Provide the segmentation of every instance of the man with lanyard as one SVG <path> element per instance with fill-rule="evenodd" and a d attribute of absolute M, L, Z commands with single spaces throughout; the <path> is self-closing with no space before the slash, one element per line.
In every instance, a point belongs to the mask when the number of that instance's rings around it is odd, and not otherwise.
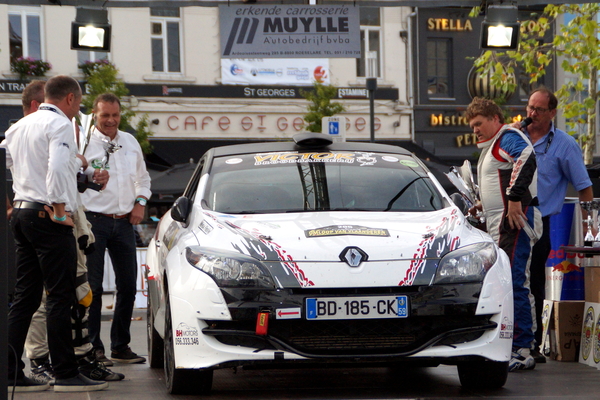
<path fill-rule="evenodd" d="M 558 100 L 554 94 L 548 89 L 541 87 L 532 92 L 529 98 L 527 108 L 527 116 L 533 121 L 523 130 L 533 144 L 536 155 L 538 171 L 538 186 L 539 200 L 543 223 L 543 234 L 534 247 L 531 268 L 531 290 L 535 300 L 535 312 L 537 328 L 535 334 L 536 345 L 533 354 L 537 362 L 543 362 L 547 361 L 538 348 L 541 344 L 543 330 L 541 320 L 545 296 L 546 270 L 546 262 L 551 249 L 550 236 L 550 217 L 561 212 L 569 182 L 577 190 L 580 201 L 593 201 L 593 195 L 592 184 L 583 161 L 581 149 L 573 137 L 554 126 L 553 120 L 557 113 Z M 513 123 L 513 127 L 519 127 L 520 123 Z"/>
<path fill-rule="evenodd" d="M 95 99 L 93 109 L 95 125 L 92 130 L 89 142 L 84 154 L 89 160 L 88 171 L 107 168 L 111 176 L 105 189 L 100 192 L 86 190 L 81 197 L 87 210 L 86 215 L 91 224 L 95 239 L 96 251 L 87 257 L 88 279 L 92 289 L 93 297 L 88 319 L 90 338 L 98 361 L 110 366 L 112 362 L 105 354 L 105 348 L 100 336 L 104 265 L 105 250 L 107 249 L 113 266 L 117 291 L 116 301 L 110 335 L 112 360 L 123 363 L 141 363 L 147 360 L 143 357 L 139 356 L 130 349 L 130 325 L 136 293 L 137 273 L 137 259 L 135 238 L 133 225 L 139 224 L 144 217 L 146 201 L 150 196 L 150 178 L 146 169 L 142 151 L 139 144 L 133 135 L 118 130 L 121 116 L 121 106 L 118 97 L 111 93 L 103 93 Z"/>
<path fill-rule="evenodd" d="M 8 370 L 9 390 L 22 391 L 38 391 L 48 389 L 48 383 L 38 383 L 26 377 L 23 372 L 24 364 L 21 359 L 25 341 L 32 316 L 40 305 L 43 289 L 47 294 L 47 323 L 48 343 L 56 377 L 54 391 L 59 392 L 92 391 L 108 388 L 107 382 L 94 381 L 80 374 L 73 347 L 71 327 L 71 308 L 77 303 L 76 292 L 77 246 L 73 231 L 74 223 L 71 216 L 79 207 L 75 175 L 78 167 L 85 166 L 85 158 L 76 158 L 77 149 L 71 120 L 78 113 L 82 95 L 80 86 L 73 78 L 62 75 L 51 78 L 45 85 L 45 103 L 41 104 L 37 111 L 21 119 L 6 132 L 6 138 L 2 145 L 7 151 L 7 165 L 11 170 L 15 197 L 11 219 L 16 248 L 17 279 L 14 300 L 9 311 L 8 322 L 8 344 L 13 349 L 8 352 Z"/>
<path fill-rule="evenodd" d="M 533 329 L 532 297 L 529 286 L 529 271 L 532 247 L 541 233 L 541 215 L 537 207 L 537 187 L 535 154 L 530 142 L 522 132 L 504 124 L 504 116 L 501 108 L 491 100 L 475 97 L 467 109 L 465 116 L 478 140 L 477 145 L 482 151 L 477 166 L 481 203 L 470 211 L 474 213 L 476 208 L 483 211 L 487 231 L 510 258 L 513 286 L 514 312 L 514 329 L 512 355 L 509 364 L 509 371 L 535 369 L 535 361 L 529 353 L 534 340 Z"/>

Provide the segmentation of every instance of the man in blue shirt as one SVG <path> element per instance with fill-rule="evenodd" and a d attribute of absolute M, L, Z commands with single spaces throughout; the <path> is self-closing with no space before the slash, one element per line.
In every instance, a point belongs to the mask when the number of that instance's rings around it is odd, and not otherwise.
<path fill-rule="evenodd" d="M 542 332 L 541 318 L 545 296 L 545 264 L 551 249 L 550 236 L 550 216 L 561 212 L 569 182 L 577 190 L 580 201 L 589 201 L 593 200 L 592 184 L 583 161 L 581 149 L 573 137 L 561 130 L 556 128 L 553 121 L 557 113 L 558 99 L 548 88 L 540 87 L 531 93 L 527 107 L 527 116 L 532 119 L 532 123 L 522 130 L 531 139 L 536 155 L 538 178 L 538 192 L 539 206 L 543 219 L 543 234 L 533 248 L 530 270 L 531 291 L 535 299 L 535 306 L 537 329 L 535 333 L 536 347 L 532 353 L 537 362 L 545 362 L 545 358 L 540 354 L 537 347 L 541 344 Z M 520 128 L 519 123 L 515 123 L 514 127 Z"/>

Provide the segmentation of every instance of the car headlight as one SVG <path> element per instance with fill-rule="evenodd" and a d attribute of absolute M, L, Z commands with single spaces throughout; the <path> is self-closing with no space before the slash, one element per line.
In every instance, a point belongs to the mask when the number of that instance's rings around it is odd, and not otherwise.
<path fill-rule="evenodd" d="M 495 264 L 497 257 L 496 246 L 490 242 L 483 242 L 470 245 L 460 248 L 445 255 L 440 262 L 434 280 L 434 284 L 460 283 L 475 282 L 482 282 L 488 270 Z"/>
<path fill-rule="evenodd" d="M 224 287 L 231 288 L 235 287 L 248 288 L 274 288 L 274 282 L 266 267 L 258 261 L 250 257 L 239 253 L 229 252 L 197 246 L 186 247 L 186 259 L 192 266 L 210 275 L 215 281 L 219 287 Z"/>

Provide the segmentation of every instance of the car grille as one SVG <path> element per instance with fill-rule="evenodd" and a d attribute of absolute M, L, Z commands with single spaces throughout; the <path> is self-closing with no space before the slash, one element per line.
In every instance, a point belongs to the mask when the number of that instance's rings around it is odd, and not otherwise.
<path fill-rule="evenodd" d="M 462 343 L 474 340 L 481 336 L 485 330 L 493 327 L 489 320 L 489 316 L 465 316 L 460 318 L 443 316 L 402 319 L 312 321 L 300 320 L 271 320 L 269 326 L 268 335 L 263 337 L 254 335 L 254 327 L 245 321 L 214 321 L 209 323 L 210 328 L 204 328 L 203 333 L 213 335 L 224 344 L 248 346 L 263 349 L 268 348 L 289 350 L 308 355 L 347 355 L 408 354 L 427 346 L 437 344 L 450 345 Z"/>

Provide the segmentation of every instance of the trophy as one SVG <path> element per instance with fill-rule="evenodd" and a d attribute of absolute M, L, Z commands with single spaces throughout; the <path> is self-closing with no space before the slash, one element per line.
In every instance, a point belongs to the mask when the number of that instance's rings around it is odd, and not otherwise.
<path fill-rule="evenodd" d="M 479 187 L 475 184 L 471 170 L 471 163 L 466 159 L 461 167 L 451 167 L 449 172 L 445 174 L 453 185 L 458 189 L 459 193 L 466 202 L 468 207 L 470 208 L 480 203 L 479 194 Z M 485 222 L 484 218 L 479 210 L 474 217 L 470 215 L 466 217 L 470 223 L 476 226 L 481 223 Z"/>
<path fill-rule="evenodd" d="M 587 232 L 584 238 L 584 246 L 592 246 L 593 242 L 597 240 L 594 236 L 592 230 L 593 225 L 594 221 L 593 214 L 593 209 L 598 210 L 598 203 L 594 201 L 581 201 L 580 206 L 587 214 Z"/>

